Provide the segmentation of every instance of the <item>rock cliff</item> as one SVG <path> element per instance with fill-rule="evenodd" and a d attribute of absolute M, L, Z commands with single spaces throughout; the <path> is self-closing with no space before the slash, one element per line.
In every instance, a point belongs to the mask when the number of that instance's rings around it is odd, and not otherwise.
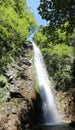
<path fill-rule="evenodd" d="M 33 58 L 32 47 L 31 43 L 26 42 L 22 44 L 21 50 L 19 56 L 15 56 L 15 59 L 12 59 L 11 65 L 8 65 L 7 70 L 4 70 L 4 73 L 2 74 L 3 78 L 0 79 L 0 130 L 22 130 L 27 129 L 29 130 L 33 125 L 34 109 L 33 105 L 34 107 L 33 100 L 34 102 L 36 97 L 35 86 L 34 70 L 33 63 Z M 4 79 L 5 77 L 5 81 Z"/>

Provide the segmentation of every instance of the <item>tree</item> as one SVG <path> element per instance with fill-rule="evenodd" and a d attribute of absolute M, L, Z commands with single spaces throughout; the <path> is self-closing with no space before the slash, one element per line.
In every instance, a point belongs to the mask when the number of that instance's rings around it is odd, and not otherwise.
<path fill-rule="evenodd" d="M 52 29 L 52 31 L 50 34 L 46 32 L 48 32 L 48 30 L 46 30 L 47 25 L 46 27 L 41 26 L 38 28 L 37 32 L 35 32 L 34 39 L 35 43 L 41 48 L 46 64 L 48 71 L 48 72 L 52 78 L 55 84 L 55 88 L 58 90 L 62 90 L 65 91 L 69 90 L 73 85 L 73 81 L 75 80 L 74 75 L 75 69 L 74 65 L 75 65 L 73 62 L 73 54 L 74 50 L 73 45 L 71 42 L 75 39 L 73 38 L 75 33 L 74 32 L 69 36 L 67 38 L 66 33 L 66 27 L 68 23 L 67 21 L 64 25 L 63 23 L 64 30 L 62 32 L 61 28 L 56 28 L 58 29 L 54 31 L 54 34 Z M 44 28 L 45 30 L 45 34 L 44 32 Z M 51 35 L 50 35 L 51 33 L 53 34 Z"/>
<path fill-rule="evenodd" d="M 20 47 L 21 45 L 27 38 L 32 32 L 33 31 L 35 30 L 36 26 L 36 21 L 33 14 L 30 10 L 28 10 L 26 3 L 26 1 L 24 0 L 1 0 L 0 3 L 1 4 L 0 11 L 0 65 L 1 65 L 0 67 L 3 66 L 2 64 L 6 63 L 11 55 L 15 55 L 15 52 L 16 54 L 19 49 L 20 51 Z"/>
<path fill-rule="evenodd" d="M 41 48 L 45 47 L 46 46 L 47 48 L 47 38 L 45 34 L 43 32 L 43 28 L 45 28 L 41 25 L 42 26 L 39 26 L 38 30 L 35 32 L 33 40 L 34 40 L 37 45 Z"/>
<path fill-rule="evenodd" d="M 55 29 L 56 28 L 67 21 L 69 21 L 69 24 L 67 30 L 68 28 L 68 31 L 74 30 L 73 29 L 75 26 L 75 0 L 40 0 L 40 4 L 38 8 L 39 13 L 42 17 L 44 19 L 48 21 L 49 21 L 50 26 Z"/>

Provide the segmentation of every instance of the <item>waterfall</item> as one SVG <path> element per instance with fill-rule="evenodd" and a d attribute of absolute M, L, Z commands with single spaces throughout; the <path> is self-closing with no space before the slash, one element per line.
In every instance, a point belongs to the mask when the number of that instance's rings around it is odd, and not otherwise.
<path fill-rule="evenodd" d="M 42 106 L 44 118 L 45 123 L 56 123 L 57 121 L 57 111 L 56 106 L 55 104 L 53 95 L 51 87 L 51 82 L 49 81 L 48 74 L 46 70 L 45 64 L 43 58 L 42 54 L 40 50 L 35 44 L 36 43 L 31 42 L 33 43 L 34 57 L 34 63 L 37 77 L 39 89 L 40 89 L 40 93 L 42 100 L 43 103 Z"/>

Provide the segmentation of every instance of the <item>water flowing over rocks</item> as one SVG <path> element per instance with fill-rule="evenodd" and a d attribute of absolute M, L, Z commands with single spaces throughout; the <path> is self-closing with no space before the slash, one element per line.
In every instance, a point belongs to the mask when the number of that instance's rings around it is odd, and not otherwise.
<path fill-rule="evenodd" d="M 8 95 L 0 105 L 0 130 L 22 130 L 27 129 L 29 130 L 31 126 L 32 128 L 33 122 L 32 117 L 34 110 L 33 105 L 33 101 L 35 101 L 36 94 L 35 91 L 34 87 L 35 87 L 34 71 L 33 64 L 33 58 L 32 47 L 31 43 L 29 43 L 25 42 L 22 46 L 22 49 L 19 56 L 16 56 L 14 60 L 13 58 L 12 61 L 11 65 L 9 65 L 7 70 L 5 70 L 4 75 L 7 79 L 8 83 L 7 88 L 6 87 L 7 91 Z M 5 85 L 1 80 L 0 85 L 0 86 L 4 87 Z"/>

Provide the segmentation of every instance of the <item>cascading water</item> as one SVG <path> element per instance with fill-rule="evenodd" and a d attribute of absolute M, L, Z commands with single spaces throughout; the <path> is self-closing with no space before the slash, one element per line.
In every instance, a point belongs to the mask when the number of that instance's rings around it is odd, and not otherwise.
<path fill-rule="evenodd" d="M 42 100 L 43 104 L 42 105 L 43 110 L 44 118 L 45 123 L 56 123 L 57 121 L 57 111 L 53 96 L 53 94 L 51 88 L 51 84 L 49 80 L 45 65 L 42 55 L 39 48 L 34 44 L 36 43 L 31 42 L 33 43 L 34 57 L 34 61 L 36 72 L 38 82 L 39 90 L 40 88 L 40 93 Z"/>

